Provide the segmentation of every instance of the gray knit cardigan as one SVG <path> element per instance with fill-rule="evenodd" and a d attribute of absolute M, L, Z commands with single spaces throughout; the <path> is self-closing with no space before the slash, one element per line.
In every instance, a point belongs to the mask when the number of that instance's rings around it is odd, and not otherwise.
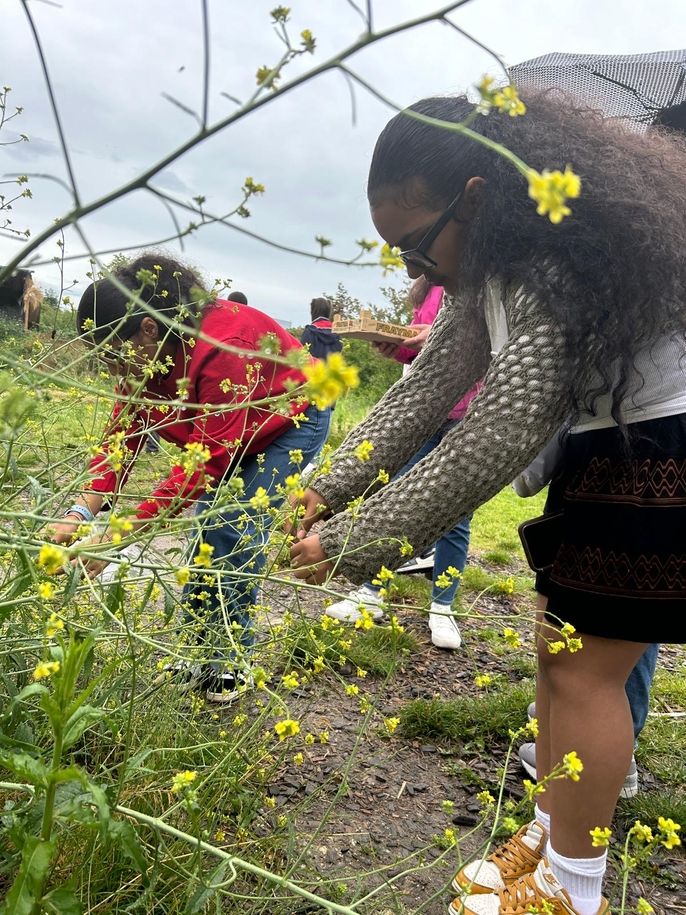
<path fill-rule="evenodd" d="M 503 295 L 502 304 L 507 322 L 507 342 L 494 354 L 486 318 L 486 293 L 479 304 L 448 298 L 432 329 L 429 340 L 408 374 L 392 386 L 366 419 L 351 432 L 333 456 L 333 471 L 314 480 L 313 488 L 326 499 L 334 514 L 319 531 L 325 554 L 348 579 L 360 583 L 376 575 L 382 565 L 392 569 L 403 563 L 400 545 L 407 540 L 418 553 L 512 481 L 549 441 L 571 408 L 573 370 L 565 359 L 563 337 L 559 326 L 521 291 Z M 473 400 L 463 421 L 444 437 L 438 447 L 401 478 L 383 487 L 375 481 L 381 468 L 392 476 L 444 422 L 452 406 L 480 379 L 485 377 L 483 389 Z M 365 439 L 374 445 L 369 461 L 362 461 L 353 454 L 357 445 Z M 349 507 L 350 501 L 364 495 L 363 503 Z"/>

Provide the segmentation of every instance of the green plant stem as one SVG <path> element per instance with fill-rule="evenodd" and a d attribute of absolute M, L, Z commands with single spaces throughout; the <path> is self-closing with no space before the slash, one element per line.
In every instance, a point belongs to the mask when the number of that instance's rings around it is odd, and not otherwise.
<path fill-rule="evenodd" d="M 192 835 L 177 829 L 158 819 L 123 806 L 117 805 L 114 809 L 121 814 L 188 843 L 195 845 L 203 851 L 228 862 L 233 867 L 239 868 L 254 875 L 276 884 L 330 912 L 335 912 L 341 915 L 360 915 L 355 909 L 332 902 L 308 891 L 289 880 L 251 863 L 230 854 L 203 841 Z"/>
<path fill-rule="evenodd" d="M 54 804 L 57 782 L 55 776 L 60 767 L 63 744 L 63 732 L 61 727 L 54 730 L 54 744 L 51 771 L 46 793 L 45 803 L 41 831 L 41 840 L 46 842 L 50 839 L 52 831 Z"/>

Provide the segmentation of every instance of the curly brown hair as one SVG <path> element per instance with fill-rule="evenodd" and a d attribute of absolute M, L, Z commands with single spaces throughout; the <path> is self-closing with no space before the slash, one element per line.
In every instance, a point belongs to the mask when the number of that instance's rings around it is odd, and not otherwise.
<path fill-rule="evenodd" d="M 460 133 L 420 120 L 412 112 L 445 122 L 463 122 L 475 109 L 465 97 L 426 98 L 390 120 L 377 141 L 369 174 L 368 195 L 371 205 L 389 197 L 409 205 L 423 204 L 437 210 L 444 208 L 473 175 L 487 180 L 481 204 L 471 224 L 461 271 L 462 291 L 477 298 L 490 276 L 516 285 L 551 312 L 564 330 L 568 356 L 582 357 L 583 369 L 576 380 L 576 405 L 592 411 L 599 395 L 611 392 L 613 416 L 623 428 L 620 404 L 628 394 L 637 352 L 666 332 L 683 334 L 686 326 L 686 143 L 680 134 L 660 129 L 638 134 L 594 111 L 565 104 L 544 94 L 526 99 L 527 115 L 514 118 L 495 113 L 475 119 L 471 129 L 500 143 L 537 170 L 570 167 L 582 177 L 582 195 L 571 203 L 573 212 L 557 226 L 537 214 L 522 175 L 506 159 Z"/>

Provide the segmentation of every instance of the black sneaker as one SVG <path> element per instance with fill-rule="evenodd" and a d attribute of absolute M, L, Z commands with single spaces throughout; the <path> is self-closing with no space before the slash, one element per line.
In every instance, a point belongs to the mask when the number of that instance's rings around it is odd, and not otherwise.
<path fill-rule="evenodd" d="M 432 547 L 422 554 L 412 558 L 396 570 L 398 574 L 423 574 L 428 578 L 432 578 L 433 574 L 435 555 L 435 547 Z"/>
<path fill-rule="evenodd" d="M 205 676 L 205 669 L 199 663 L 195 663 L 187 660 L 177 660 L 164 665 L 161 672 L 153 684 L 158 686 L 168 682 L 191 688 L 193 688 L 202 682 Z"/>
<path fill-rule="evenodd" d="M 219 671 L 213 670 L 205 679 L 207 702 L 226 703 L 231 703 L 245 693 L 254 688 L 254 681 L 251 673 L 242 671 Z"/>

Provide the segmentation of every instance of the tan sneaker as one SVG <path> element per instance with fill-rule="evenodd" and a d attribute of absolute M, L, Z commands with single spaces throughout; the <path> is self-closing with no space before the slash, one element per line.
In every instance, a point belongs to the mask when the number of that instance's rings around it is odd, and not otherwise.
<path fill-rule="evenodd" d="M 549 915 L 579 915 L 578 911 L 574 908 L 568 895 L 550 869 L 547 860 L 543 858 L 534 872 L 524 876 L 497 893 L 471 895 L 455 899 L 450 906 L 450 915 L 528 915 L 531 911 L 545 912 Z M 603 897 L 597 915 L 609 915 L 608 902 Z"/>
<path fill-rule="evenodd" d="M 457 893 L 481 894 L 498 892 L 522 876 L 533 873 L 543 856 L 546 838 L 545 829 L 535 820 L 523 827 L 505 843 L 485 859 L 471 862 L 461 869 L 453 879 L 452 886 Z"/>

